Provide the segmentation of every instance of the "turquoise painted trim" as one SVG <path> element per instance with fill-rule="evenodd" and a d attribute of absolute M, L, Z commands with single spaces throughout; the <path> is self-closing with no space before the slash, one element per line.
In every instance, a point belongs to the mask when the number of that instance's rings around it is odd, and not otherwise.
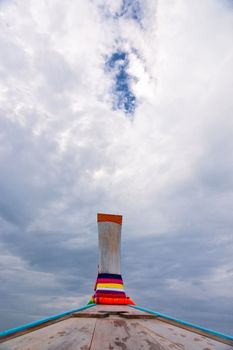
<path fill-rule="evenodd" d="M 228 335 L 223 334 L 219 332 L 204 328 L 194 324 L 184 321 L 171 317 L 167 315 L 144 308 L 137 306 L 129 305 L 130 307 L 143 311 L 159 316 L 164 318 L 170 320 L 177 322 L 184 325 L 189 326 L 196 329 L 204 331 L 212 335 L 214 335 L 222 338 L 225 339 L 233 341 L 233 337 Z"/>
<path fill-rule="evenodd" d="M 0 332 L 0 337 L 6 336 L 14 333 L 20 331 L 36 326 L 44 323 L 50 321 L 57 319 L 75 312 L 81 311 L 91 307 L 95 306 L 95 304 L 91 304 L 83 307 L 71 310 L 68 311 L 63 313 L 54 315 L 47 318 L 42 319 L 14 328 L 10 329 Z"/>

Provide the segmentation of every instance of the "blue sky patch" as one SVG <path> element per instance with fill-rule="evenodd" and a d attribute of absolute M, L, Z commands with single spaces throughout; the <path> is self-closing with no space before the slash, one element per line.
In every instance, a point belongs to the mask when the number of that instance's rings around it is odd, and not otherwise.
<path fill-rule="evenodd" d="M 133 79 L 133 77 L 128 74 L 127 70 L 129 62 L 127 53 L 123 51 L 116 51 L 107 59 L 106 63 L 107 71 L 113 73 L 114 79 L 114 85 L 112 90 L 113 98 L 113 109 L 118 111 L 118 109 L 122 110 L 127 114 L 134 114 L 136 105 L 136 98 L 130 88 L 130 84 Z"/>
<path fill-rule="evenodd" d="M 110 19 L 117 20 L 121 18 L 123 18 L 130 19 L 136 21 L 141 27 L 142 25 L 143 11 L 142 12 L 141 0 L 121 0 L 121 5 L 118 11 L 112 11 L 112 9 L 104 3 L 98 6 L 102 14 L 106 19 Z"/>
<path fill-rule="evenodd" d="M 116 18 L 123 17 L 130 18 L 140 23 L 141 23 L 142 17 L 142 11 L 140 3 L 138 0 L 123 0 L 122 3 L 121 9 L 115 15 Z"/>

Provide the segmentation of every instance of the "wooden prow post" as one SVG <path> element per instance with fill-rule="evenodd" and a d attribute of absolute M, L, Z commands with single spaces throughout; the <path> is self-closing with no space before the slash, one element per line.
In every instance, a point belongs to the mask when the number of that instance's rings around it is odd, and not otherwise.
<path fill-rule="evenodd" d="M 99 258 L 98 273 L 121 274 L 121 234 L 122 220 L 122 216 L 118 215 L 97 214 L 98 229 L 99 243 Z"/>
<path fill-rule="evenodd" d="M 104 304 L 118 304 L 123 305 L 130 304 L 134 304 L 130 298 L 126 296 L 123 281 L 121 274 L 121 238 L 122 216 L 120 215 L 102 214 L 98 213 L 97 216 L 98 227 L 99 243 L 99 255 L 98 274 L 95 286 L 95 292 L 89 303 Z"/>

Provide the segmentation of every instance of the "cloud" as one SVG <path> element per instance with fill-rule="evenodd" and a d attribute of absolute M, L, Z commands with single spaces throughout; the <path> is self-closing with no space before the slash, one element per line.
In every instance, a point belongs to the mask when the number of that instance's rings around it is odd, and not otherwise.
<path fill-rule="evenodd" d="M 0 41 L 1 58 L 0 63 L 0 213 L 1 271 L 4 283 L 1 287 L 1 307 L 5 316 L 1 324 L 2 329 L 67 309 L 83 304 L 91 293 L 96 273 L 97 255 L 97 233 L 95 219 L 96 212 L 122 213 L 124 217 L 123 246 L 123 272 L 128 292 L 138 303 L 166 313 L 230 333 L 232 296 L 232 270 L 230 249 L 232 245 L 232 152 L 233 128 L 231 116 L 233 108 L 231 93 L 233 80 L 231 75 L 232 57 L 233 12 L 229 3 L 217 0 L 197 1 L 188 3 L 184 1 L 121 1 L 51 2 L 28 0 L 1 2 Z M 124 100 L 129 92 L 136 99 L 131 118 L 127 117 Z M 121 67 L 126 87 L 120 104 L 117 89 Z M 106 64 L 117 54 L 124 55 L 122 61 L 115 60 L 111 71 L 106 70 Z M 219 312 L 224 320 L 218 323 Z"/>

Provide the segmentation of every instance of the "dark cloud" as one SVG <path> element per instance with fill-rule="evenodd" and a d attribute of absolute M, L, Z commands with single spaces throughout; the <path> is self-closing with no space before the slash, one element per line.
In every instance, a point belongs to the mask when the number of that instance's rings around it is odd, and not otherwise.
<path fill-rule="evenodd" d="M 123 232 L 122 261 L 122 271 L 127 291 L 135 301 L 139 305 L 189 321 L 227 333 L 231 333 L 232 311 L 232 298 L 230 289 L 226 292 L 225 288 L 231 288 L 230 280 L 231 276 L 229 261 L 231 260 L 232 243 L 227 242 L 219 246 L 218 237 L 210 233 L 201 234 L 197 232 L 161 236 L 127 239 L 126 232 Z M 80 245 L 73 249 L 65 245 L 66 232 L 60 234 L 49 232 L 43 234 L 32 232 L 30 237 L 24 233 L 23 236 L 14 236 L 14 240 L 8 235 L 2 239 L 6 249 L 13 256 L 20 256 L 27 264 L 27 268 L 20 273 L 23 278 L 19 283 L 14 274 L 5 273 L 0 293 L 3 295 L 1 309 L 13 318 L 16 311 L 18 315 L 12 324 L 6 320 L 2 320 L 1 327 L 11 326 L 29 321 L 38 315 L 45 316 L 49 314 L 58 312 L 70 297 L 77 300 L 77 305 L 81 304 L 78 298 L 84 296 L 82 302 L 87 301 L 92 292 L 96 276 L 97 258 L 97 232 L 96 227 L 92 227 L 91 239 L 94 243 L 89 246 Z M 216 273 L 223 266 L 225 276 L 220 285 Z M 50 307 L 43 305 L 53 296 L 53 300 Z M 11 290 L 15 282 L 19 290 Z M 12 299 L 19 300 L 20 304 L 16 302 L 12 306 Z M 56 300 L 60 300 L 61 308 L 56 304 Z M 41 286 L 39 280 L 35 283 L 34 279 L 42 279 Z M 25 312 L 25 300 L 27 300 L 27 304 Z M 221 325 L 219 321 L 219 315 L 221 315 Z M 14 262 L 9 270 L 14 267 Z M 29 279 L 30 271 L 33 271 Z M 37 302 L 41 297 L 41 303 Z"/>
<path fill-rule="evenodd" d="M 129 241 L 125 241 L 125 246 L 123 246 L 123 258 L 124 264 L 123 269 L 125 273 L 126 284 L 130 289 L 131 295 L 139 305 L 143 305 L 151 309 L 210 328 L 217 329 L 230 334 L 232 331 L 231 327 L 232 319 L 231 273 L 227 272 L 230 265 L 231 267 L 230 259 L 232 248 L 232 241 L 219 245 L 219 239 L 218 235 L 214 235 L 210 232 L 206 232 L 201 234 L 197 232 L 188 232 L 182 234 L 170 235 Z M 220 282 L 215 274 L 221 266 L 226 274 L 224 279 Z M 221 315 L 221 325 L 219 322 L 219 315 Z"/>

